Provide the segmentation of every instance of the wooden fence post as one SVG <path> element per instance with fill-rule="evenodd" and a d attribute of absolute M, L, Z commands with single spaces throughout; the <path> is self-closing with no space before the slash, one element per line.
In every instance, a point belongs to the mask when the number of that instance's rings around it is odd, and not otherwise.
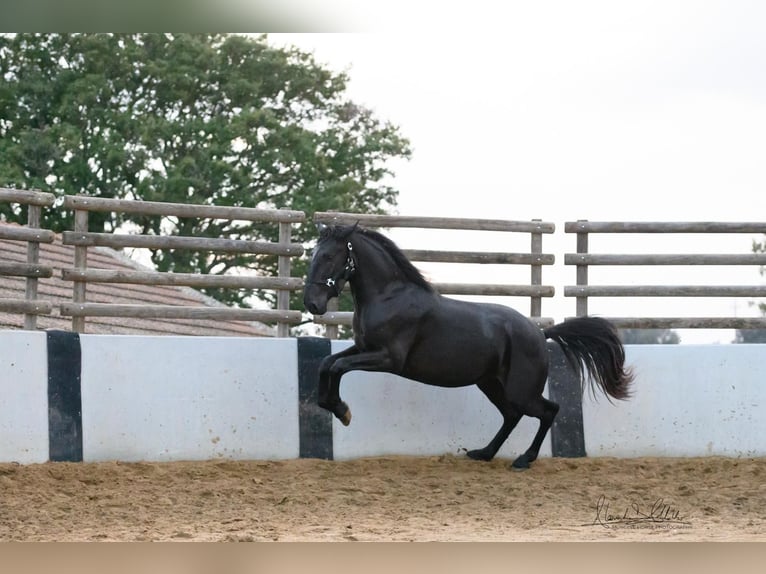
<path fill-rule="evenodd" d="M 28 302 L 37 300 L 38 288 L 38 277 L 29 275 L 26 279 L 25 286 L 25 298 Z M 41 219 L 41 206 L 29 204 L 28 207 L 28 228 L 39 228 Z M 34 241 L 29 241 L 27 245 L 27 264 L 39 264 L 40 243 Z M 37 314 L 27 313 L 24 316 L 24 328 L 28 330 L 33 330 L 37 328 Z"/>
<path fill-rule="evenodd" d="M 75 214 L 74 229 L 75 233 L 88 233 L 88 210 L 75 210 Z M 87 267 L 87 246 L 79 246 L 75 246 L 74 261 L 74 267 L 79 270 L 85 270 Z M 86 281 L 75 281 L 73 284 L 73 304 L 86 303 Z M 85 316 L 74 315 L 72 319 L 72 331 L 79 333 L 84 333 L 85 329 Z"/>
<path fill-rule="evenodd" d="M 291 274 L 291 257 L 279 255 L 278 260 L 278 276 L 281 278 L 289 278 Z M 288 311 L 290 307 L 290 290 L 281 289 L 277 291 L 277 309 L 281 311 Z M 291 241 L 291 234 L 292 224 L 288 222 L 279 222 L 279 244 L 289 244 Z M 281 321 L 277 323 L 277 337 L 288 337 L 290 325 Z"/>
<path fill-rule="evenodd" d="M 339 326 L 335 324 L 329 324 L 325 326 L 325 337 L 329 339 L 337 339 L 339 334 Z M 327 308 L 327 312 L 337 312 L 339 308 L 339 298 L 332 298 L 328 303 Z"/>
<path fill-rule="evenodd" d="M 531 253 L 537 256 L 538 263 L 531 264 L 531 286 L 542 286 L 542 260 L 540 256 L 542 255 L 542 232 L 531 232 Z M 538 296 L 532 296 L 530 300 L 530 317 L 542 317 L 542 297 Z M 541 222 L 541 219 L 533 219 L 532 222 Z"/>
<path fill-rule="evenodd" d="M 576 266 L 576 286 L 588 286 L 588 268 L 587 264 L 580 264 Z M 577 233 L 576 250 L 578 254 L 588 254 L 588 231 L 581 233 Z M 586 295 L 576 297 L 576 316 L 581 317 L 588 315 L 588 299 Z M 585 222 L 588 220 L 578 220 L 578 223 Z"/>

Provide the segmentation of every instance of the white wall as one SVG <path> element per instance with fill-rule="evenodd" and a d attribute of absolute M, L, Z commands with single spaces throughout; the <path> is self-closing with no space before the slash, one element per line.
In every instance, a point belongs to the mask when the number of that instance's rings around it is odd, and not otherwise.
<path fill-rule="evenodd" d="M 81 335 L 83 456 L 88 461 L 107 460 L 286 459 L 299 457 L 297 346 L 296 339 L 160 337 Z M 630 401 L 611 404 L 603 397 L 596 404 L 586 392 L 583 408 L 586 453 L 590 456 L 766 456 L 766 345 L 643 345 L 626 347 L 627 359 L 636 371 L 635 394 Z M 349 428 L 333 419 L 335 459 L 392 454 L 413 455 L 457 454 L 486 445 L 500 427 L 502 417 L 477 388 L 447 389 L 428 386 L 385 374 L 356 372 L 344 377 L 340 392 L 354 414 Z M 47 349 L 45 332 L 0 331 L 0 462 L 34 463 L 48 461 Z M 498 455 L 512 459 L 528 447 L 537 428 L 537 421 L 524 417 Z M 541 456 L 551 456 L 550 437 L 542 447 Z M 349 343 L 333 342 L 334 352 Z"/>
<path fill-rule="evenodd" d="M 244 459 L 280 459 L 297 458 L 299 453 L 298 430 L 297 344 L 295 339 L 272 339 L 201 337 L 158 337 L 81 335 L 82 362 L 83 453 L 86 461 L 111 460 L 186 460 L 223 458 Z"/>
<path fill-rule="evenodd" d="M 705 456 L 718 455 L 738 457 L 766 456 L 766 345 L 633 345 L 626 348 L 626 360 L 635 367 L 636 377 L 634 396 L 628 401 L 610 405 L 605 399 L 595 403 L 586 396 L 583 406 L 584 427 L 587 455 L 624 457 L 645 456 Z"/>
<path fill-rule="evenodd" d="M 0 462 L 38 463 L 47 461 L 49 457 L 47 379 L 47 335 L 43 332 L 9 331 L 0 331 Z"/>

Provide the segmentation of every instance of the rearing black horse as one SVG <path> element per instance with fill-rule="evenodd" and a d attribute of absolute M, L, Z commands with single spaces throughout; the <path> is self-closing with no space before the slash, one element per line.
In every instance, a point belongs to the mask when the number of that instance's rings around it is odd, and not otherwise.
<path fill-rule="evenodd" d="M 323 227 L 312 260 L 304 292 L 304 305 L 309 312 L 319 315 L 326 313 L 328 300 L 339 295 L 346 282 L 350 284 L 355 310 L 353 325 L 354 345 L 325 359 L 319 368 L 319 405 L 332 412 L 347 426 L 352 414 L 339 395 L 340 380 L 345 373 L 356 370 L 388 372 L 430 385 L 449 387 L 477 385 L 503 415 L 503 425 L 486 447 L 466 453 L 473 459 L 489 461 L 493 458 L 523 415 L 539 418 L 540 426 L 529 449 L 514 461 L 514 468 L 527 468 L 537 457 L 542 443 L 560 407 L 542 396 L 548 372 L 547 338 L 558 342 L 584 385 L 586 377 L 606 394 L 617 399 L 628 398 L 632 374 L 624 365 L 624 349 L 614 326 L 604 319 L 589 317 L 570 320 L 544 330 L 513 309 L 502 305 L 466 302 L 440 296 L 392 241 L 379 233 L 353 225 Z"/>

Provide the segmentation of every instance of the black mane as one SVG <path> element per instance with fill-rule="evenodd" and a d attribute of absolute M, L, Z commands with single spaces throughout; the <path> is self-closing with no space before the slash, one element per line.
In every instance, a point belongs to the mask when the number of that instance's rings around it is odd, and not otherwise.
<path fill-rule="evenodd" d="M 409 260 L 395 243 L 387 237 L 376 231 L 352 225 L 353 226 L 329 226 L 324 228 L 320 234 L 320 241 L 332 238 L 332 239 L 347 240 L 352 233 L 356 232 L 371 240 L 378 245 L 391 256 L 395 264 L 402 272 L 407 280 L 428 291 L 434 291 L 433 286 L 425 279 L 421 273 Z"/>

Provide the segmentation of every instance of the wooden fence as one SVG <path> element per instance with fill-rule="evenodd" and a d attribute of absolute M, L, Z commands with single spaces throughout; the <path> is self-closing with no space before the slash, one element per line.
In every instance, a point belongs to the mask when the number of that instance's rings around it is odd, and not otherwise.
<path fill-rule="evenodd" d="M 52 310 L 52 303 L 38 299 L 38 279 L 52 277 L 53 269 L 39 264 L 39 243 L 52 243 L 55 239 L 55 233 L 40 228 L 42 208 L 52 206 L 56 197 L 52 194 L 41 192 L 0 188 L 0 201 L 17 204 L 26 205 L 28 210 L 27 227 L 16 227 L 4 226 L 0 227 L 0 238 L 9 240 L 27 242 L 27 262 L 23 264 L 6 262 L 0 259 L 0 275 L 20 277 L 26 278 L 25 299 L 0 299 L 0 312 L 24 313 L 24 328 L 30 330 L 37 329 L 37 315 L 50 314 Z"/>
<path fill-rule="evenodd" d="M 746 298 L 766 296 L 766 285 L 593 285 L 589 283 L 588 270 L 590 266 L 729 266 L 735 265 L 760 266 L 766 265 L 766 253 L 734 254 L 598 254 L 589 252 L 589 234 L 755 234 L 766 233 L 766 222 L 594 222 L 581 220 L 565 223 L 565 233 L 576 234 L 576 253 L 565 253 L 565 265 L 576 266 L 576 285 L 564 287 L 564 296 L 576 298 L 576 317 L 588 315 L 588 300 L 592 297 L 731 297 Z M 766 328 L 766 317 L 606 317 L 621 328 L 718 328 L 759 329 Z"/>
<path fill-rule="evenodd" d="M 331 212 L 317 212 L 313 218 L 315 223 L 334 224 L 352 224 L 357 222 L 366 227 L 436 229 L 445 230 L 460 230 L 493 231 L 530 234 L 530 252 L 519 253 L 422 250 L 402 249 L 406 256 L 414 262 L 442 262 L 446 263 L 527 265 L 531 267 L 530 284 L 440 283 L 434 283 L 434 287 L 444 295 L 518 296 L 530 298 L 529 316 L 539 325 L 546 326 L 553 324 L 552 318 L 542 317 L 542 298 L 554 296 L 554 286 L 542 285 L 542 266 L 554 264 L 554 255 L 542 252 L 542 234 L 552 234 L 555 230 L 555 224 L 539 221 L 522 221 L 378 215 Z M 314 323 L 326 325 L 326 337 L 337 338 L 337 325 L 351 325 L 354 313 L 331 310 L 323 315 L 314 317 Z"/>
<path fill-rule="evenodd" d="M 86 318 L 97 316 L 181 319 L 221 319 L 277 323 L 277 336 L 288 336 L 290 326 L 302 322 L 302 312 L 289 309 L 290 292 L 303 289 L 303 279 L 291 276 L 291 258 L 303 256 L 303 245 L 292 242 L 292 225 L 305 222 L 305 214 L 299 211 L 275 210 L 105 199 L 82 196 L 65 196 L 62 207 L 74 211 L 74 229 L 63 233 L 63 243 L 74 247 L 73 267 L 61 270 L 62 279 L 72 282 L 72 301 L 60 305 L 60 314 L 72 317 L 72 331 L 84 332 Z M 766 285 L 599 285 L 589 282 L 588 270 L 592 266 L 766 266 L 765 253 L 731 254 L 641 254 L 591 253 L 588 247 L 590 234 L 766 234 L 766 222 L 734 223 L 708 222 L 667 223 L 637 222 L 593 222 L 582 220 L 565 223 L 565 232 L 576 236 L 576 253 L 566 253 L 564 264 L 576 267 L 576 284 L 564 287 L 564 297 L 576 298 L 576 316 L 587 316 L 589 297 L 720 297 L 757 298 L 766 296 Z M 461 264 L 492 264 L 530 266 L 530 283 L 434 283 L 437 290 L 446 295 L 509 296 L 530 298 L 529 316 L 543 327 L 553 323 L 553 319 L 542 316 L 542 299 L 554 296 L 554 287 L 542 283 L 542 267 L 554 265 L 554 255 L 542 252 L 543 235 L 555 233 L 555 225 L 547 222 L 378 215 L 324 212 L 314 214 L 315 223 L 348 224 L 357 222 L 368 227 L 487 231 L 530 235 L 529 251 L 515 253 L 504 250 L 489 252 L 402 249 L 413 262 L 437 262 Z M 274 277 L 252 276 L 231 276 L 96 269 L 88 266 L 88 248 L 98 246 L 115 248 L 184 249 L 217 252 L 235 252 L 278 256 L 278 275 Z M 52 303 L 37 298 L 37 279 L 51 277 L 55 270 L 39 264 L 39 243 L 53 243 L 56 234 L 40 228 L 41 209 L 55 204 L 53 194 L 0 188 L 0 201 L 26 205 L 29 213 L 27 226 L 0 226 L 0 239 L 28 242 L 27 263 L 0 262 L 0 274 L 27 278 L 25 299 L 0 299 L 0 311 L 25 314 L 25 329 L 35 329 L 37 316 L 52 313 Z M 95 211 L 129 214 L 269 222 L 279 226 L 279 241 L 271 242 L 176 236 L 108 234 L 88 231 L 88 213 Z M 197 288 L 269 289 L 277 291 L 277 309 L 246 309 L 226 307 L 200 307 L 157 305 L 127 305 L 87 302 L 87 284 L 98 283 L 187 286 Z M 621 328 L 719 328 L 766 329 L 766 317 L 669 317 L 623 316 L 608 318 Z M 353 314 L 338 312 L 336 307 L 313 321 L 325 327 L 327 337 L 336 338 L 339 325 L 351 325 Z"/>
<path fill-rule="evenodd" d="M 223 319 L 277 323 L 277 336 L 289 336 L 289 326 L 302 322 L 302 313 L 289 309 L 289 293 L 303 288 L 303 279 L 290 277 L 291 258 L 301 256 L 304 251 L 302 244 L 291 242 L 291 225 L 305 221 L 305 214 L 299 211 L 279 210 L 106 199 L 83 196 L 65 196 L 63 207 L 75 211 L 74 231 L 63 232 L 63 244 L 75 246 L 74 268 L 62 270 L 62 278 L 73 282 L 73 302 L 61 305 L 61 314 L 73 317 L 73 331 L 83 332 L 87 316 L 139 317 L 178 319 Z M 246 276 L 231 276 L 152 272 L 133 272 L 87 269 L 88 247 L 103 246 L 113 248 L 185 249 L 213 252 L 229 252 L 274 255 L 278 256 L 278 277 Z M 87 303 L 86 288 L 89 282 L 100 282 L 187 286 L 198 288 L 246 288 L 277 289 L 277 309 L 250 309 L 226 307 L 199 307 L 156 305 L 126 305 L 102 303 Z M 279 224 L 279 243 L 270 242 L 181 236 L 108 234 L 88 231 L 88 214 L 92 211 L 103 211 L 128 214 L 268 222 Z"/>

